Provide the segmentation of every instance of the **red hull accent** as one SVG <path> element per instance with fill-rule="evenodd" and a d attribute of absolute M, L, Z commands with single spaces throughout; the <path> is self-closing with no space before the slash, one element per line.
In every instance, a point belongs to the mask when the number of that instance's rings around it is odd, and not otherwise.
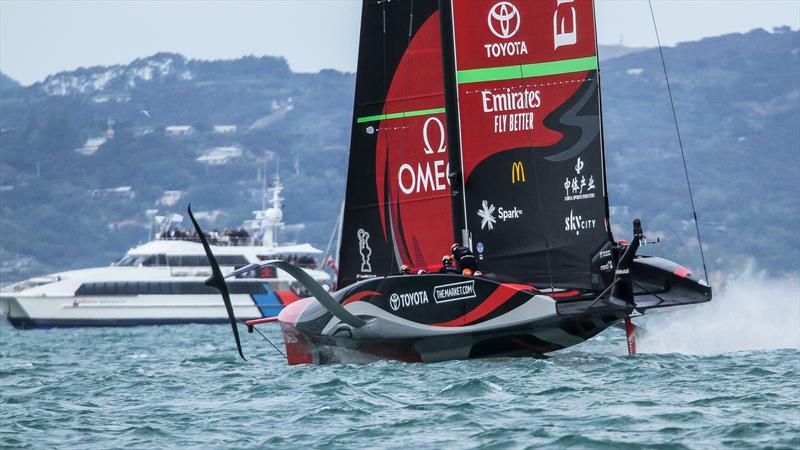
<path fill-rule="evenodd" d="M 519 289 L 506 285 L 501 285 L 491 295 L 476 308 L 464 315 L 453 320 L 445 322 L 433 324 L 433 326 L 450 327 L 455 327 L 462 326 L 475 321 L 489 314 L 512 297 L 519 292 Z"/>
<path fill-rule="evenodd" d="M 625 316 L 624 323 L 625 321 L 625 327 L 627 344 L 628 354 L 631 355 L 635 355 L 636 353 L 635 326 L 632 322 L 630 316 Z"/>

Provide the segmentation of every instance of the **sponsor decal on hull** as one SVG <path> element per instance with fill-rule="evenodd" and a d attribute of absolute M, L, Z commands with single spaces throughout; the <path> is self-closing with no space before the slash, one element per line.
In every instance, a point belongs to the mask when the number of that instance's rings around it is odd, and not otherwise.
<path fill-rule="evenodd" d="M 422 290 L 409 293 L 398 294 L 393 292 L 389 298 L 389 304 L 392 310 L 397 311 L 400 309 L 423 304 L 428 304 L 429 300 L 427 295 L 427 291 Z"/>
<path fill-rule="evenodd" d="M 460 282 L 437 286 L 434 289 L 434 299 L 437 304 L 468 299 L 476 297 L 475 288 L 475 283 L 473 279 L 468 281 Z"/>

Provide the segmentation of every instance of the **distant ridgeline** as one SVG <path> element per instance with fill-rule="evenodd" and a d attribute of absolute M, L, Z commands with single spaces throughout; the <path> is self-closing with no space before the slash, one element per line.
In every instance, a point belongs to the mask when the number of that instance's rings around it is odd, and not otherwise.
<path fill-rule="evenodd" d="M 281 237 L 325 245 L 338 215 L 345 185 L 347 154 L 355 75 L 329 70 L 313 73 L 293 73 L 283 58 L 251 57 L 225 61 L 186 60 L 182 55 L 161 53 L 125 65 L 85 68 L 54 75 L 26 88 L 0 73 L 0 282 L 4 282 L 53 271 L 107 264 L 148 236 L 148 210 L 181 212 L 189 201 L 211 227 L 235 226 L 261 207 L 261 174 L 265 160 L 271 178 L 279 161 L 284 187 L 286 223 L 306 223 L 306 227 Z M 701 228 L 712 272 L 736 271 L 752 256 L 759 267 L 776 272 L 800 271 L 800 195 L 800 33 L 784 29 L 771 33 L 761 30 L 712 38 L 664 49 L 695 192 Z M 660 236 L 664 242 L 643 252 L 699 264 L 682 168 L 658 50 L 600 47 L 609 193 L 616 236 L 627 239 L 632 217 L 641 217 L 651 237 Z"/>

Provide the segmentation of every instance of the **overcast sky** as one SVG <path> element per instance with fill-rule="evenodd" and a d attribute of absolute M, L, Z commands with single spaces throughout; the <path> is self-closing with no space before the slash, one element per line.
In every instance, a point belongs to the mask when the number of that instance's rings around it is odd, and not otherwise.
<path fill-rule="evenodd" d="M 124 63 L 162 51 L 177 52 L 191 58 L 207 59 L 236 58 L 246 54 L 286 56 L 293 70 L 307 72 L 328 68 L 355 71 L 361 1 L 350 0 L 157 1 L 136 1 L 0 0 L 0 71 L 25 84 L 40 81 L 50 74 L 79 67 Z M 800 0 L 653 0 L 662 41 L 665 45 L 733 32 L 744 32 L 760 27 L 770 30 L 775 26 L 788 25 L 796 30 L 800 24 Z M 622 43 L 629 46 L 655 46 L 655 40 L 647 2 L 643 0 L 597 0 L 599 43 L 604 44 Z"/>

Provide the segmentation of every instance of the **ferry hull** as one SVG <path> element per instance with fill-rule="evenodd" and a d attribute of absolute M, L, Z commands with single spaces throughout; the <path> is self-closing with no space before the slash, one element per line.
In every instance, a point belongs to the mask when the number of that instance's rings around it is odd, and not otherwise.
<path fill-rule="evenodd" d="M 109 297 L 39 296 L 33 297 L 3 294 L 0 297 L 0 310 L 14 327 L 22 329 L 64 327 L 94 327 L 156 325 L 197 323 L 225 323 L 229 321 L 225 308 L 218 295 L 152 296 Z M 253 319 L 263 317 L 250 295 L 232 295 L 234 309 L 238 317 Z"/>

